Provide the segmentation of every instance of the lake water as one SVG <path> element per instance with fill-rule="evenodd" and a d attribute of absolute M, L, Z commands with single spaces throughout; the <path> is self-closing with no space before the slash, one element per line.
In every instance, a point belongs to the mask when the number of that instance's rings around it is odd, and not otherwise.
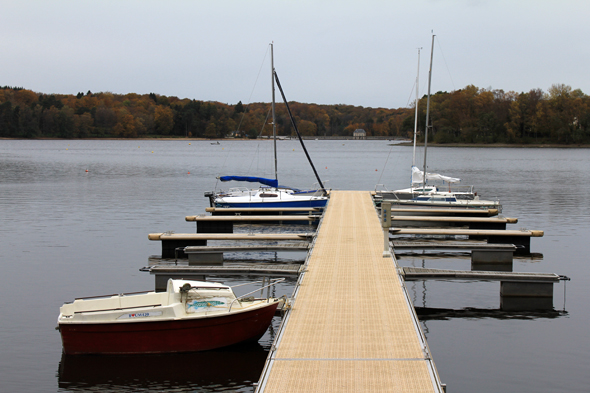
<path fill-rule="evenodd" d="M 257 346 L 185 355 L 125 357 L 62 357 L 60 335 L 55 329 L 60 305 L 77 297 L 153 289 L 154 277 L 140 271 L 152 255 L 160 254 L 160 243 L 147 240 L 147 233 L 168 231 L 193 232 L 195 224 L 184 221 L 186 215 L 202 214 L 209 203 L 202 194 L 216 187 L 216 176 L 253 174 L 272 177 L 271 141 L 223 141 L 217 146 L 208 141 L 36 141 L 0 140 L 0 296 L 0 392 L 111 391 L 229 391 L 252 392 L 280 321 L 279 317 Z M 488 199 L 500 198 L 505 216 L 520 219 L 512 228 L 544 229 L 545 237 L 531 239 L 532 251 L 542 256 L 515 259 L 514 271 L 553 272 L 573 278 L 554 286 L 554 311 L 542 313 L 500 313 L 499 282 L 408 282 L 408 288 L 417 308 L 456 310 L 438 318 L 424 316 L 422 322 L 435 363 L 449 392 L 587 392 L 590 381 L 589 297 L 590 181 L 589 151 L 584 149 L 457 148 L 432 148 L 428 150 L 429 170 L 462 178 L 464 184 L 475 184 L 479 194 Z M 373 190 L 378 182 L 392 188 L 407 187 L 412 153 L 410 147 L 392 146 L 385 141 L 308 141 L 306 145 L 325 185 L 334 189 Z M 297 141 L 278 141 L 280 183 L 306 188 L 316 181 Z M 426 255 L 399 256 L 400 265 L 460 269 L 470 269 L 470 257 L 433 258 Z M 292 295 L 293 279 L 281 285 L 275 293 Z M 248 279 L 222 279 L 231 285 Z"/>

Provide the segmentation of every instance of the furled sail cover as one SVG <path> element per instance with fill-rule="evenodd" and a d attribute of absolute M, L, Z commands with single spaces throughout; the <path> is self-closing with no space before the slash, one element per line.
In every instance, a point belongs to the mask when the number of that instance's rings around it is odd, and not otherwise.
<path fill-rule="evenodd" d="M 426 180 L 434 180 L 445 181 L 449 183 L 457 183 L 461 181 L 461 179 L 446 176 L 435 173 L 429 173 L 427 172 L 426 176 Z M 423 183 L 423 172 L 415 166 L 412 166 L 412 183 Z"/>
<path fill-rule="evenodd" d="M 278 179 L 270 179 L 258 177 L 242 176 L 223 176 L 219 178 L 222 182 L 231 181 L 236 181 L 255 182 L 272 187 L 278 188 Z"/>

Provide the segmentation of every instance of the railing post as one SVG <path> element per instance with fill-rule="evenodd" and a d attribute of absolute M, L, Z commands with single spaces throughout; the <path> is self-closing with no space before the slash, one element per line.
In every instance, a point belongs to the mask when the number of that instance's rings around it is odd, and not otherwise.
<path fill-rule="evenodd" d="M 381 207 L 381 220 L 383 231 L 384 240 L 384 244 L 383 257 L 391 257 L 391 254 L 389 242 L 389 229 L 391 226 L 391 202 L 382 202 Z"/>

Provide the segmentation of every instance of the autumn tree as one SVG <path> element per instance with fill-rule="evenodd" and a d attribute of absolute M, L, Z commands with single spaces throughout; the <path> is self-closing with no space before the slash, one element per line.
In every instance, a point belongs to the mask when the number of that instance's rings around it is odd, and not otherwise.
<path fill-rule="evenodd" d="M 143 95 L 132 93 L 122 95 L 109 92 L 68 94 L 44 94 L 18 87 L 0 87 L 0 136 L 33 138 L 41 136 L 70 138 L 106 136 L 135 137 L 146 135 L 187 136 L 220 138 L 234 131 L 246 133 L 250 137 L 272 134 L 269 103 L 251 103 L 246 106 L 241 101 L 235 105 L 186 99 L 152 93 Z M 428 135 L 434 142 L 493 143 L 590 143 L 590 98 L 580 90 L 563 84 L 554 84 L 545 93 L 537 88 L 525 93 L 480 88 L 472 85 L 450 92 L 437 92 L 431 96 L 430 117 L 432 126 Z M 414 108 L 370 108 L 342 104 L 324 105 L 290 102 L 290 107 L 302 133 L 308 136 L 351 136 L 356 128 L 364 129 L 369 136 L 389 137 L 394 136 L 412 137 L 414 126 Z M 292 133 L 291 121 L 283 103 L 276 104 L 276 127 L 278 135 L 288 135 Z M 426 96 L 420 98 L 418 120 L 419 139 L 424 137 Z"/>
<path fill-rule="evenodd" d="M 123 112 L 120 119 L 117 123 L 113 129 L 115 135 L 126 138 L 130 138 L 137 137 L 136 124 L 134 116 L 127 112 Z"/>
<path fill-rule="evenodd" d="M 155 129 L 156 133 L 163 135 L 169 135 L 173 128 L 174 124 L 173 122 L 174 118 L 174 114 L 171 108 L 164 106 L 159 105 L 155 107 L 154 117 Z"/>
<path fill-rule="evenodd" d="M 211 122 L 209 122 L 206 127 L 205 134 L 204 132 L 204 137 L 213 139 L 217 138 L 217 128 L 215 123 Z"/>

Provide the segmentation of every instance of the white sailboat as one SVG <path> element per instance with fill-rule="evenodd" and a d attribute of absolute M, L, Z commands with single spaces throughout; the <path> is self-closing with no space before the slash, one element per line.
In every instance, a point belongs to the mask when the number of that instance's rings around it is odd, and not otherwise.
<path fill-rule="evenodd" d="M 390 191 L 383 189 L 375 191 L 375 198 L 376 202 L 386 201 L 401 205 L 412 206 L 460 207 L 475 208 L 494 208 L 501 209 L 500 201 L 481 200 L 471 186 L 465 186 L 457 185 L 461 179 L 426 171 L 430 100 L 433 53 L 435 35 L 433 35 L 432 40 L 427 99 L 423 171 L 418 168 L 415 161 L 419 95 L 419 73 L 420 49 L 418 49 L 418 75 L 416 79 L 416 91 L 414 137 L 413 154 L 411 172 L 411 184 L 409 188 Z"/>
<path fill-rule="evenodd" d="M 223 182 L 231 181 L 252 182 L 260 183 L 260 187 L 256 189 L 249 189 L 245 187 L 237 187 L 224 191 L 207 192 L 204 196 L 209 197 L 211 207 L 242 208 L 250 207 L 259 208 L 320 207 L 326 207 L 328 196 L 300 136 L 300 141 L 319 183 L 319 188 L 315 190 L 303 190 L 279 185 L 278 178 L 276 142 L 277 138 L 276 131 L 275 106 L 275 79 L 282 94 L 294 128 L 299 136 L 299 133 L 282 90 L 274 67 L 273 44 L 270 44 L 271 56 L 272 100 L 271 108 L 274 146 L 274 166 L 275 178 L 271 179 L 253 176 L 223 176 L 218 179 Z"/>

